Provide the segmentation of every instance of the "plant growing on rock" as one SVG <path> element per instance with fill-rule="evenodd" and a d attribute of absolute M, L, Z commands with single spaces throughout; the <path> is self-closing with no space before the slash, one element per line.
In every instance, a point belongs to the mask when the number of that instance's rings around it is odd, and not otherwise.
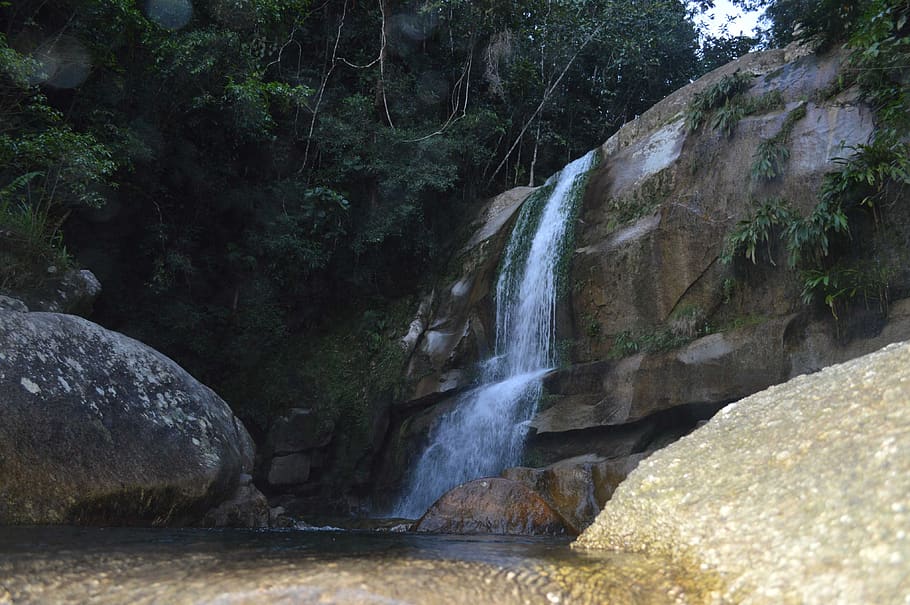
<path fill-rule="evenodd" d="M 772 198 L 767 200 L 760 206 L 753 215 L 738 222 L 732 233 L 728 237 L 724 252 L 720 259 L 727 264 L 740 252 L 754 264 L 756 263 L 756 252 L 760 244 L 765 242 L 769 259 L 772 265 L 776 265 L 771 254 L 770 236 L 775 227 L 786 227 L 792 224 L 794 220 L 794 214 L 788 202 L 780 198 Z"/>
<path fill-rule="evenodd" d="M 734 73 L 724 76 L 721 80 L 696 94 L 686 110 L 685 117 L 686 128 L 691 132 L 698 130 L 708 119 L 714 111 L 729 104 L 732 99 L 744 93 L 751 85 L 754 74 L 738 71 Z"/>
<path fill-rule="evenodd" d="M 802 103 L 788 113 L 778 133 L 772 137 L 761 142 L 753 156 L 753 162 L 751 170 L 753 179 L 758 180 L 771 180 L 782 174 L 784 166 L 791 155 L 787 146 L 794 127 L 797 122 L 806 116 L 806 103 Z"/>

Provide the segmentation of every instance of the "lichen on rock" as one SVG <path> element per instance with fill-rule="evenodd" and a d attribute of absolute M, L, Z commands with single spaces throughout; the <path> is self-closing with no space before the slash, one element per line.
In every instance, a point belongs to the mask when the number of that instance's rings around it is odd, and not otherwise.
<path fill-rule="evenodd" d="M 75 523 L 137 524 L 181 524 L 197 522 L 205 511 L 234 492 L 241 474 L 252 471 L 253 445 L 251 438 L 224 401 L 165 356 L 139 342 L 72 315 L 0 310 L 0 431 L 0 524 Z"/>

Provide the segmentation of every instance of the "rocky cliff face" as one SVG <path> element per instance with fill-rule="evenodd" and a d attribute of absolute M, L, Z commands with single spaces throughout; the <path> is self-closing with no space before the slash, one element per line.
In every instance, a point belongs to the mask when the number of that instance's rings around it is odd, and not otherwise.
<path fill-rule="evenodd" d="M 729 264 L 720 261 L 729 233 L 766 200 L 783 199 L 804 216 L 815 206 L 824 175 L 837 168 L 837 158 L 850 156 L 852 147 L 866 142 L 875 127 L 871 111 L 863 105 L 856 90 L 839 86 L 842 55 L 818 56 L 792 49 L 750 54 L 681 89 L 629 124 L 603 145 L 603 159 L 591 174 L 579 220 L 558 330 L 559 347 L 566 351 L 566 363 L 545 381 L 546 391 L 528 441 L 527 464 L 540 467 L 578 456 L 632 462 L 685 434 L 728 403 L 798 375 L 878 349 L 885 344 L 910 337 L 910 302 L 898 300 L 910 294 L 908 213 L 894 210 L 875 253 L 856 242 L 857 254 L 891 263 L 890 308 L 857 305 L 853 312 L 834 319 L 822 305 L 802 302 L 800 274 L 786 267 L 786 251 L 772 241 L 753 264 L 742 257 Z M 485 209 L 485 218 L 449 280 L 422 307 L 407 339 L 413 350 L 409 376 L 412 390 L 394 412 L 389 450 L 380 475 L 379 492 L 392 492 L 439 415 L 452 405 L 449 396 L 470 381 L 473 364 L 492 348 L 490 289 L 503 239 L 526 191 L 511 192 Z M 754 108 L 725 128 L 688 129 L 684 114 L 697 94 L 736 74 L 752 74 L 743 96 Z M 776 136 L 786 141 L 788 153 L 777 178 L 756 178 L 752 169 L 759 144 Z M 577 518 L 576 511 L 562 511 L 567 518 Z"/>

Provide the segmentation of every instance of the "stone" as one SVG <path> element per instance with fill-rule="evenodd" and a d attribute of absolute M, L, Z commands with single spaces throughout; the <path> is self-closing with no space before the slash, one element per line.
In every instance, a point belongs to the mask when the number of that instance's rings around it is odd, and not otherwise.
<path fill-rule="evenodd" d="M 73 315 L 0 311 L 0 464 L 0 524 L 37 524 L 82 523 L 175 525 L 197 523 L 206 511 L 235 493 L 241 474 L 251 472 L 254 447 L 249 434 L 224 401 L 164 355 L 132 339 Z"/>
<path fill-rule="evenodd" d="M 502 478 L 485 478 L 472 481 L 452 489 L 441 497 L 413 527 L 411 531 L 437 533 L 531 535 L 562 535 L 573 532 L 571 526 L 535 492 L 522 483 Z"/>
<path fill-rule="evenodd" d="M 300 408 L 292 408 L 288 414 L 276 420 L 270 432 L 269 438 L 272 454 L 280 455 L 318 448 L 328 445 L 331 440 L 334 429 L 334 422 L 320 424 L 316 422 L 316 416 L 310 409 Z"/>
<path fill-rule="evenodd" d="M 592 523 L 619 484 L 647 454 L 641 453 L 617 459 L 607 459 L 594 455 L 580 456 L 560 461 L 543 468 L 516 467 L 504 470 L 502 474 L 504 478 L 521 482 L 539 494 L 572 527 L 573 533 L 578 533 Z"/>
<path fill-rule="evenodd" d="M 904 342 L 810 375 L 800 376 L 729 405 L 697 431 L 649 457 L 621 484 L 595 522 L 577 541 L 577 548 L 626 550 L 666 555 L 719 575 L 724 602 L 759 604 L 904 604 L 910 591 L 910 533 L 910 342 Z"/>
<path fill-rule="evenodd" d="M 257 528 L 270 528 L 270 510 L 266 498 L 252 483 L 252 477 L 247 474 L 243 474 L 233 495 L 218 506 L 208 511 L 202 521 L 202 525 L 208 527 Z"/>
<path fill-rule="evenodd" d="M 501 194 L 486 202 L 472 225 L 474 231 L 468 242 L 458 253 L 453 263 L 452 277 L 441 288 L 437 288 L 429 298 L 422 300 L 415 317 L 402 341 L 404 348 L 412 351 L 406 376 L 412 385 L 411 392 L 403 399 L 402 404 L 451 393 L 468 385 L 473 365 L 488 354 L 492 347 L 491 284 L 495 277 L 500 254 L 509 234 L 509 227 L 522 203 L 534 189 L 527 187 L 517 187 Z"/>
<path fill-rule="evenodd" d="M 84 269 L 68 271 L 56 276 L 56 271 L 52 272 L 40 288 L 23 294 L 25 302 L 32 311 L 38 311 L 73 314 L 84 316 L 90 315 L 94 301 L 100 293 L 102 288 L 99 281 L 91 271 Z"/>
<path fill-rule="evenodd" d="M 299 485 L 304 483 L 308 480 L 310 472 L 310 458 L 307 454 L 301 453 L 289 454 L 291 455 L 277 456 L 272 458 L 268 474 L 268 483 L 273 486 L 282 486 Z"/>
<path fill-rule="evenodd" d="M 538 433 L 562 432 L 606 425 L 618 425 L 637 421 L 661 411 L 689 404 L 728 403 L 791 377 L 791 365 L 787 351 L 787 336 L 792 330 L 796 314 L 765 321 L 759 324 L 706 336 L 674 351 L 646 355 L 639 354 L 614 362 L 597 362 L 577 365 L 555 373 L 546 380 L 546 393 L 558 398 L 555 404 L 539 413 L 531 423 Z"/>
<path fill-rule="evenodd" d="M 5 310 L 27 313 L 29 310 L 25 303 L 19 299 L 4 295 L 0 295 L 0 310 Z"/>

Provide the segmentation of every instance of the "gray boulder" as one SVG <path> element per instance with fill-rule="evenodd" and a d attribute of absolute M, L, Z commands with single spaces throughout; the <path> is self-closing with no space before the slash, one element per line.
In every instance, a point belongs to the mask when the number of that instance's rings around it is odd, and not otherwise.
<path fill-rule="evenodd" d="M 72 270 L 61 273 L 49 272 L 47 277 L 40 286 L 35 289 L 20 293 L 29 310 L 73 314 L 86 316 L 90 316 L 95 299 L 101 293 L 102 287 L 98 279 L 90 270 Z"/>
<path fill-rule="evenodd" d="M 75 316 L 50 313 L 26 313 L 0 310 L 0 455 L 0 524 L 94 523 L 117 524 L 183 524 L 199 522 L 206 511 L 235 493 L 241 474 L 251 472 L 254 449 L 251 437 L 223 400 L 164 355 L 132 339 Z"/>
<path fill-rule="evenodd" d="M 910 404 L 910 343 L 905 342 L 757 393 L 725 408 L 702 428 L 649 457 L 621 484 L 595 522 L 577 541 L 578 547 L 628 550 L 668 556 L 717 574 L 723 583 L 722 602 L 760 604 L 905 604 L 910 588 Z"/>

